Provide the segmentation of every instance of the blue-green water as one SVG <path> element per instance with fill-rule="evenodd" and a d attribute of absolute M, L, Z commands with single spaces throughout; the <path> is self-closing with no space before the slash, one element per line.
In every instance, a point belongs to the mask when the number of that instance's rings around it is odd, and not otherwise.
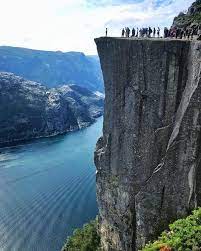
<path fill-rule="evenodd" d="M 98 138 L 102 133 L 102 117 L 91 126 L 83 130 L 54 138 L 42 139 L 27 144 L 5 149 L 0 149 L 0 247 L 0 251 L 59 251 L 68 235 L 77 227 L 81 226 L 97 215 L 97 208 L 95 190 L 95 168 L 93 162 L 93 154 L 96 142 Z"/>

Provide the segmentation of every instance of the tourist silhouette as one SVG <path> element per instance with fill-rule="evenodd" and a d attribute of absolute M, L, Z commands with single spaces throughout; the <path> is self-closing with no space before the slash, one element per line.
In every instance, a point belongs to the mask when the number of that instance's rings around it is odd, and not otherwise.
<path fill-rule="evenodd" d="M 135 37 L 135 28 L 133 28 L 132 31 L 132 37 Z"/>
<path fill-rule="evenodd" d="M 125 33 L 124 27 L 122 30 L 122 37 L 124 37 Z"/>

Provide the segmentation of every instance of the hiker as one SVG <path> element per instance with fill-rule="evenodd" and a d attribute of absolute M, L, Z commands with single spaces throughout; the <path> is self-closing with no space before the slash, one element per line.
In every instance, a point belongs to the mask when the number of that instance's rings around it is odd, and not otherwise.
<path fill-rule="evenodd" d="M 125 28 L 126 32 L 126 37 L 130 37 L 130 29 L 127 27 Z"/>
<path fill-rule="evenodd" d="M 125 36 L 128 37 L 128 29 L 129 28 L 125 27 Z"/>
<path fill-rule="evenodd" d="M 130 37 L 130 29 L 128 27 L 127 30 L 128 37 Z"/>
<path fill-rule="evenodd" d="M 137 28 L 136 38 L 137 37 L 139 36 L 139 28 Z"/>
<path fill-rule="evenodd" d="M 150 26 L 148 29 L 148 37 L 151 37 L 152 32 L 153 32 Z"/>
<path fill-rule="evenodd" d="M 172 30 L 170 28 L 168 31 L 167 37 L 172 37 Z"/>
<path fill-rule="evenodd" d="M 164 29 L 164 39 L 166 36 L 166 26 Z"/>
<path fill-rule="evenodd" d="M 132 37 L 135 37 L 135 28 L 133 28 L 132 31 Z"/>
<path fill-rule="evenodd" d="M 167 38 L 168 36 L 168 32 L 169 32 L 166 26 L 164 29 L 164 38 Z"/>
<path fill-rule="evenodd" d="M 191 36 L 191 40 L 193 40 L 194 31 L 195 30 L 191 29 L 190 36 Z"/>
<path fill-rule="evenodd" d="M 122 32 L 122 37 L 126 36 L 125 35 L 125 31 L 123 27 Z"/>
<path fill-rule="evenodd" d="M 170 31 L 170 37 L 172 38 L 176 37 L 176 31 L 175 27 L 173 28 L 171 28 Z"/>
<path fill-rule="evenodd" d="M 176 29 L 174 27 L 172 30 L 172 37 L 176 37 Z"/>
<path fill-rule="evenodd" d="M 156 31 L 155 27 L 154 26 L 153 32 L 153 36 L 155 39 Z"/>
<path fill-rule="evenodd" d="M 148 28 L 142 28 L 141 31 L 141 37 L 147 37 L 148 35 Z"/>
<path fill-rule="evenodd" d="M 180 29 L 177 28 L 176 31 L 176 39 L 179 37 L 180 33 Z"/>
<path fill-rule="evenodd" d="M 157 33 L 158 39 L 160 35 L 160 28 L 158 26 Z"/>
<path fill-rule="evenodd" d="M 149 35 L 149 28 L 143 28 L 143 35 L 144 37 L 148 37 Z"/>
<path fill-rule="evenodd" d="M 180 30 L 180 37 L 178 38 L 182 39 L 184 34 L 184 30 L 182 30 L 184 29 Z"/>
<path fill-rule="evenodd" d="M 139 32 L 140 33 L 140 37 L 143 37 L 143 28 L 141 28 Z"/>
<path fill-rule="evenodd" d="M 184 32 L 183 33 L 184 39 L 186 39 L 187 33 L 186 28 L 184 28 Z"/>
<path fill-rule="evenodd" d="M 188 28 L 186 32 L 187 37 L 188 41 L 190 38 L 190 30 Z"/>
<path fill-rule="evenodd" d="M 106 27 L 106 38 L 108 34 L 108 29 Z"/>

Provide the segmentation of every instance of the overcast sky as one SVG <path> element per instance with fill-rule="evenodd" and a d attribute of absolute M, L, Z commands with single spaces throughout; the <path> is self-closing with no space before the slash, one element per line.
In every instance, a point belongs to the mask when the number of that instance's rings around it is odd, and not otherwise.
<path fill-rule="evenodd" d="M 4 45 L 24 47 L 36 49 L 49 50 L 74 51 L 81 51 L 87 54 L 96 54 L 96 48 L 93 39 L 100 36 L 104 35 L 105 31 L 105 27 L 108 27 L 108 33 L 112 36 L 119 36 L 121 27 L 130 26 L 140 27 L 149 25 L 162 27 L 171 25 L 173 19 L 179 12 L 187 9 L 193 1 L 191 0 L 0 0 L 0 45 Z"/>

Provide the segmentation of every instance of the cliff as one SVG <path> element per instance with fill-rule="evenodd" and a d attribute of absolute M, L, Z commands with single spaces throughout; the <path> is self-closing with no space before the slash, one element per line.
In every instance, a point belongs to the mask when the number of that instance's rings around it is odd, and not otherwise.
<path fill-rule="evenodd" d="M 24 140 L 29 140 L 35 138 L 52 136 L 79 129 L 87 126 L 94 122 L 96 118 L 102 115 L 103 109 L 103 98 L 99 97 L 92 92 L 79 86 L 73 85 L 67 85 L 57 88 L 50 89 L 36 82 L 26 80 L 13 74 L 0 72 L 0 147 L 5 146 Z"/>
<path fill-rule="evenodd" d="M 200 75 L 201 43 L 182 40 L 106 38 L 97 38 L 96 42 L 104 78 L 106 95 L 105 102 L 103 137 L 99 139 L 95 153 L 95 161 L 97 169 L 97 193 L 99 208 L 101 242 L 104 250 L 124 251 L 139 250 L 147 242 L 157 237 L 159 233 L 167 227 L 170 222 L 186 215 L 194 208 L 201 205 L 201 165 L 200 161 L 201 133 L 201 90 Z"/>

